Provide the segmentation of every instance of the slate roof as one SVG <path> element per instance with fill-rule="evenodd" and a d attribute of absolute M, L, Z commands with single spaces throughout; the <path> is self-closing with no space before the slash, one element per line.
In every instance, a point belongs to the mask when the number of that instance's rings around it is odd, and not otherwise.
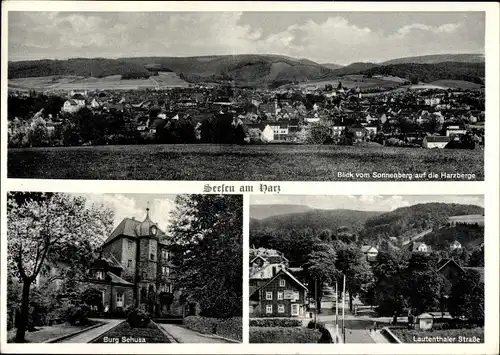
<path fill-rule="evenodd" d="M 124 285 L 129 286 L 133 286 L 133 284 L 112 273 L 112 272 L 107 271 L 106 274 L 109 278 L 110 277 L 112 283 Z"/>
<path fill-rule="evenodd" d="M 105 241 L 103 245 L 107 244 L 118 238 L 122 236 L 128 237 L 134 239 L 140 237 L 137 233 L 137 227 L 143 222 L 128 218 L 124 218 L 120 224 L 115 228 L 111 234 Z M 161 237 L 165 235 L 163 231 L 158 228 L 158 232 L 157 237 Z M 145 218 L 149 220 L 149 217 Z"/>

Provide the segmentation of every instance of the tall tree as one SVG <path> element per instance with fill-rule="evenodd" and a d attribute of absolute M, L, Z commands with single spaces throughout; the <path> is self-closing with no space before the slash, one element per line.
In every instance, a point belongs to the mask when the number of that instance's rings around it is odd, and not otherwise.
<path fill-rule="evenodd" d="M 474 270 L 467 270 L 459 279 L 457 283 L 452 286 L 448 307 L 451 315 L 455 317 L 462 317 L 477 324 L 484 324 L 484 284 L 481 280 L 480 274 Z"/>
<path fill-rule="evenodd" d="M 354 244 L 348 244 L 337 241 L 335 245 L 337 259 L 336 264 L 337 269 L 345 275 L 346 279 L 346 288 L 349 293 L 349 307 L 352 311 L 353 298 L 361 293 L 367 292 L 373 282 L 373 274 L 366 258 L 359 248 Z"/>
<path fill-rule="evenodd" d="M 27 198 L 11 193 L 8 197 L 8 214 L 7 218 L 8 234 L 8 267 L 9 277 L 17 278 L 22 284 L 21 312 L 16 335 L 16 342 L 24 342 L 29 310 L 30 292 L 30 287 L 36 279 L 45 263 L 59 255 L 66 255 L 66 261 L 71 260 L 67 270 L 60 270 L 75 276 L 76 271 L 84 269 L 75 265 L 79 257 L 73 259 L 66 253 L 72 249 L 79 249 L 83 245 L 91 244 L 95 248 L 109 232 L 112 225 L 112 213 L 107 209 L 95 206 L 87 207 L 85 197 L 71 197 L 65 194 L 54 194 L 49 197 Z"/>
<path fill-rule="evenodd" d="M 184 286 L 184 293 L 188 299 L 195 301 L 201 306 L 202 315 L 223 318 L 242 315 L 242 228 L 242 195 L 183 195 L 176 198 L 176 208 L 172 214 L 173 221 L 168 233 L 172 240 L 179 248 L 177 264 L 177 276 L 180 284 Z"/>
<path fill-rule="evenodd" d="M 307 256 L 307 261 L 304 266 L 304 270 L 307 278 L 310 292 L 313 292 L 315 296 L 315 302 L 318 313 L 321 313 L 321 301 L 323 294 L 323 286 L 326 284 L 331 285 L 336 280 L 340 278 L 340 274 L 335 265 L 336 259 L 336 252 L 332 245 L 323 243 L 315 246 L 313 251 Z"/>

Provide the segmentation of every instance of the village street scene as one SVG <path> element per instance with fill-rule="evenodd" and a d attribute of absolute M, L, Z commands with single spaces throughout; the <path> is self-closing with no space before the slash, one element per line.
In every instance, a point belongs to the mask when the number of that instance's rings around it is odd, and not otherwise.
<path fill-rule="evenodd" d="M 8 238 L 7 335 L 8 342 L 27 343 L 239 343 L 242 339 L 242 196 L 198 195 L 104 194 L 76 194 L 29 192 L 8 192 Z"/>
<path fill-rule="evenodd" d="M 484 213 L 483 196 L 289 196 L 251 196 L 249 297 L 250 343 L 437 343 L 450 342 L 477 343 L 484 342 Z"/>

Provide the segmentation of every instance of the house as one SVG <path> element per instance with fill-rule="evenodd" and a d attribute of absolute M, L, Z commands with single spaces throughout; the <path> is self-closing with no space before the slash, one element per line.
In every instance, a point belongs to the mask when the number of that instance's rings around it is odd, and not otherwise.
<path fill-rule="evenodd" d="M 78 111 L 82 108 L 85 107 L 85 101 L 82 105 L 81 103 L 71 99 L 65 101 L 61 110 L 64 112 L 69 113 L 74 113 Z"/>
<path fill-rule="evenodd" d="M 456 263 L 454 259 L 445 258 L 438 261 L 437 267 L 437 271 L 443 275 L 450 283 L 446 289 L 444 290 L 445 294 L 449 294 L 451 290 L 451 286 L 455 284 L 463 274 L 464 270 L 461 266 Z"/>
<path fill-rule="evenodd" d="M 337 126 L 336 124 L 336 126 L 332 126 L 332 135 L 335 136 L 341 136 L 343 133 L 346 127 L 341 125 Z"/>
<path fill-rule="evenodd" d="M 415 253 L 416 252 L 423 253 L 427 253 L 431 251 L 429 246 L 424 243 L 425 242 L 413 242 L 412 244 L 411 251 Z"/>
<path fill-rule="evenodd" d="M 90 105 L 92 107 L 90 108 L 96 109 L 100 107 L 101 107 L 102 104 L 101 103 L 98 99 L 94 97 Z"/>
<path fill-rule="evenodd" d="M 366 137 L 367 133 L 367 132 L 366 128 L 362 127 L 348 127 L 347 130 L 350 134 L 351 133 L 356 141 L 361 141 Z"/>
<path fill-rule="evenodd" d="M 250 286 L 250 307 L 249 311 L 251 317 L 297 317 L 305 315 L 306 303 L 307 287 L 298 280 L 288 271 L 284 268 L 279 270 L 275 269 L 276 272 L 271 279 L 259 286 Z"/>
<path fill-rule="evenodd" d="M 183 288 L 175 283 L 175 266 L 172 262 L 172 245 L 166 240 L 166 236 L 149 217 L 149 209 L 146 209 L 146 217 L 142 222 L 126 217 L 113 231 L 100 247 L 100 256 L 90 267 L 87 280 L 81 283 L 81 288 L 96 288 L 102 293 L 102 303 L 100 307 L 112 313 L 120 313 L 128 306 L 133 306 L 144 309 L 155 315 L 172 315 L 195 314 L 198 310 L 196 304 L 190 302 L 184 303 L 181 299 Z"/>
<path fill-rule="evenodd" d="M 430 314 L 428 313 L 422 313 L 416 317 L 416 329 L 425 330 L 427 330 L 432 329 L 434 317 Z"/>
<path fill-rule="evenodd" d="M 456 240 L 450 245 L 450 250 L 452 250 L 452 251 L 457 249 L 461 249 L 462 248 L 461 243 Z"/>
<path fill-rule="evenodd" d="M 425 148 L 433 149 L 434 148 L 441 148 L 439 149 L 445 148 L 445 147 L 451 140 L 451 138 L 446 136 L 427 136 L 423 139 L 422 146 Z"/>
<path fill-rule="evenodd" d="M 459 136 L 464 135 L 468 132 L 463 128 L 458 127 L 460 126 L 448 126 L 446 129 L 446 136 L 449 137 L 453 135 L 454 136 Z"/>
<path fill-rule="evenodd" d="M 363 245 L 361 248 L 361 250 L 366 257 L 367 261 L 371 262 L 376 261 L 376 260 L 378 253 L 378 249 L 372 246 L 368 245 Z"/>

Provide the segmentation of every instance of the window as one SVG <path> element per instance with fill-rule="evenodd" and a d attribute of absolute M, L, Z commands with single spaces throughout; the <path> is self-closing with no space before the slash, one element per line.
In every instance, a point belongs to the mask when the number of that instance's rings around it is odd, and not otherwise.
<path fill-rule="evenodd" d="M 285 306 L 283 304 L 279 304 L 278 307 L 278 313 L 284 313 L 285 311 Z"/>
<path fill-rule="evenodd" d="M 127 265 L 128 268 L 131 268 L 132 266 L 132 261 L 133 260 L 129 259 Z"/>
<path fill-rule="evenodd" d="M 98 270 L 96 273 L 96 279 L 99 280 L 104 280 L 104 272 L 102 270 Z"/>
<path fill-rule="evenodd" d="M 119 307 L 123 307 L 123 299 L 124 301 L 123 293 L 119 292 L 116 295 L 116 306 Z"/>
<path fill-rule="evenodd" d="M 150 255 L 150 260 L 155 260 L 155 256 L 152 252 Z"/>
<path fill-rule="evenodd" d="M 169 253 L 168 251 L 164 249 L 163 251 L 162 249 L 162 259 L 165 261 L 169 259 Z"/>
<path fill-rule="evenodd" d="M 284 279 L 280 279 L 279 284 L 280 287 L 285 287 L 285 280 Z"/>
<path fill-rule="evenodd" d="M 166 276 L 167 277 L 169 276 L 170 272 L 170 271 L 169 267 L 165 266 L 162 266 L 162 275 Z"/>
<path fill-rule="evenodd" d="M 273 312 L 272 305 L 266 305 L 266 314 L 272 314 Z"/>
<path fill-rule="evenodd" d="M 128 241 L 128 249 L 132 249 L 133 247 L 133 242 L 132 241 Z"/>
<path fill-rule="evenodd" d="M 283 295 L 285 294 L 281 291 L 278 291 L 277 294 L 277 299 L 279 300 L 283 300 Z"/>
<path fill-rule="evenodd" d="M 271 292 L 266 292 L 266 300 L 272 300 L 273 298 L 273 293 Z"/>

